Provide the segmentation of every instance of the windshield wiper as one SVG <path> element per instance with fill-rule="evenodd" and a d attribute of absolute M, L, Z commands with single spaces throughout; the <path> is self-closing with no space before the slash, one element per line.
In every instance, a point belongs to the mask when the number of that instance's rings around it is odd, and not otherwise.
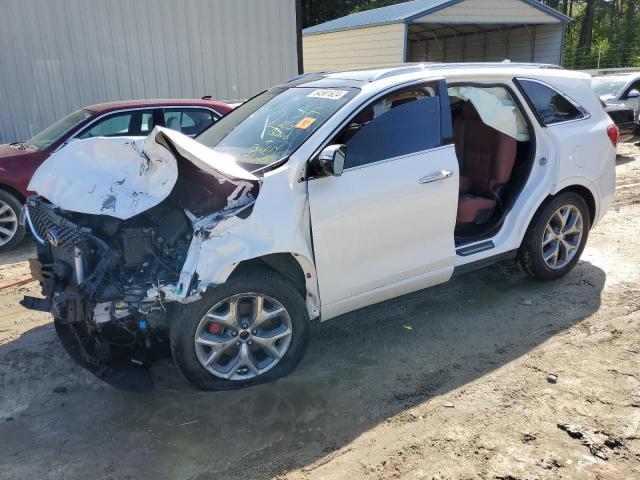
<path fill-rule="evenodd" d="M 25 150 L 27 149 L 26 145 L 22 142 L 13 142 L 15 143 L 11 143 L 10 146 L 14 147 L 20 150 Z"/>
<path fill-rule="evenodd" d="M 286 155 L 285 157 L 280 158 L 280 159 L 269 164 L 263 166 L 251 171 L 252 174 L 256 175 L 259 173 L 264 173 L 267 171 L 272 170 L 282 165 L 288 161 L 290 157 L 290 155 Z"/>

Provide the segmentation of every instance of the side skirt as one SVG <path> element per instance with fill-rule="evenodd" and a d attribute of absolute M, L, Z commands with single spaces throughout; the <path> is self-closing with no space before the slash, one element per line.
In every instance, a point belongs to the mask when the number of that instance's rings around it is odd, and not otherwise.
<path fill-rule="evenodd" d="M 483 268 L 501 261 L 511 259 L 515 259 L 517 255 L 518 249 L 513 250 L 496 255 L 485 258 L 459 266 L 454 268 L 453 276 L 457 276 L 463 274 Z"/>

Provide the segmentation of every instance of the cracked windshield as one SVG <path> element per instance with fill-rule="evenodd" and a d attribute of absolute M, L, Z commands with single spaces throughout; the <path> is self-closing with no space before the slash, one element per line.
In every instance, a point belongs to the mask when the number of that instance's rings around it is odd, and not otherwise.
<path fill-rule="evenodd" d="M 238 164 L 250 170 L 254 170 L 286 158 L 292 153 L 318 128 L 352 98 L 359 92 L 356 88 L 319 88 L 297 87 L 295 88 L 274 88 L 246 102 L 199 136 L 197 140 L 217 152 L 232 155 Z"/>

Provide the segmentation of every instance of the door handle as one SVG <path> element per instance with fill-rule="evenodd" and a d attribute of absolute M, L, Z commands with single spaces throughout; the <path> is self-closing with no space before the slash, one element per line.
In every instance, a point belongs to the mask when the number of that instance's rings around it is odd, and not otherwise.
<path fill-rule="evenodd" d="M 443 180 L 452 176 L 454 172 L 449 170 L 444 170 L 422 177 L 419 181 L 420 184 L 426 184 L 438 181 Z"/>

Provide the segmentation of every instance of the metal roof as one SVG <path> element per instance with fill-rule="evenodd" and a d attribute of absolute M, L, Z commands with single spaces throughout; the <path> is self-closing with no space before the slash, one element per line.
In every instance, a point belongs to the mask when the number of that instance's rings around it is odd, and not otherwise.
<path fill-rule="evenodd" d="M 355 13 L 304 29 L 303 35 L 309 35 L 353 29 L 377 25 L 397 23 L 409 23 L 415 19 L 435 12 L 461 2 L 465 0 L 413 0 L 407 2 Z M 519 0 L 550 15 L 564 23 L 571 23 L 571 18 L 543 4 L 537 0 Z M 459 23 L 474 23 L 463 20 Z"/>

